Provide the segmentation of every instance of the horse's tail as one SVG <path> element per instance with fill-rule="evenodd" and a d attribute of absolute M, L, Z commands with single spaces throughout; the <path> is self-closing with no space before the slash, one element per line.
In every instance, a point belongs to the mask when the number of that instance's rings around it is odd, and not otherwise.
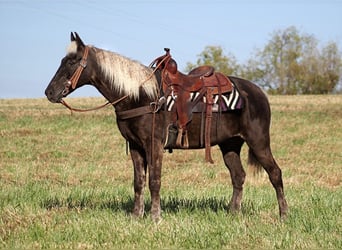
<path fill-rule="evenodd" d="M 253 167 L 251 169 L 253 174 L 255 175 L 259 174 L 262 170 L 263 168 L 259 161 L 257 159 L 252 149 L 250 148 L 249 147 L 248 156 L 248 166 L 249 166 Z"/>

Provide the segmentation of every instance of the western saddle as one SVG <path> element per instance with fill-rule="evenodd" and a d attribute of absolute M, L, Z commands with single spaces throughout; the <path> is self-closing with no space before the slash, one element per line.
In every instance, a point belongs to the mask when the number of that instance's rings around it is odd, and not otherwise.
<path fill-rule="evenodd" d="M 231 92 L 233 87 L 231 80 L 223 74 L 215 71 L 214 67 L 206 65 L 195 68 L 186 75 L 178 71 L 176 61 L 171 56 L 170 49 L 166 48 L 164 49 L 166 54 L 155 59 L 150 66 L 156 64 L 156 68 L 161 69 L 162 85 L 165 98 L 171 94 L 175 100 L 175 110 L 172 115 L 173 119 L 173 126 L 176 126 L 178 131 L 177 138 L 175 144 L 176 148 L 189 148 L 189 144 L 187 130 L 187 125 L 192 119 L 192 109 L 197 103 L 205 97 L 205 130 L 204 134 L 205 144 L 205 155 L 206 161 L 213 163 L 210 150 L 211 144 L 210 140 L 211 128 L 212 110 L 214 102 L 213 97 L 214 95 Z M 192 92 L 197 92 L 200 94 L 192 101 L 189 100 Z"/>

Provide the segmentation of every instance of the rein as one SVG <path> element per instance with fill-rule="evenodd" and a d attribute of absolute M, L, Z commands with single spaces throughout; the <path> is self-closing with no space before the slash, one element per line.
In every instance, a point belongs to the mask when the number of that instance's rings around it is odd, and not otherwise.
<path fill-rule="evenodd" d="M 67 108 L 72 111 L 79 112 L 86 112 L 98 110 L 105 107 L 109 105 L 115 105 L 123 100 L 129 96 L 127 95 L 124 96 L 112 102 L 106 102 L 106 103 L 96 107 L 87 109 L 80 109 L 71 107 L 65 100 L 61 99 L 61 104 L 62 104 Z"/>

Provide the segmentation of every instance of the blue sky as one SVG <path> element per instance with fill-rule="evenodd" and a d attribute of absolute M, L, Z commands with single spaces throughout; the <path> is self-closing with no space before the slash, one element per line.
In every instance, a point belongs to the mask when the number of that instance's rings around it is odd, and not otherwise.
<path fill-rule="evenodd" d="M 240 63 L 246 62 L 257 48 L 263 48 L 270 39 L 273 32 L 294 26 L 301 32 L 314 35 L 323 46 L 330 41 L 336 42 L 342 51 L 342 0 L 279 0 L 245 0 L 235 1 L 229 0 L 193 1 L 178 0 L 158 1 L 149 0 L 93 1 L 82 0 L 72 1 L 44 1 L 30 0 L 26 1 L 0 0 L 0 45 L 2 54 L 0 58 L 0 98 L 35 98 L 44 97 L 44 90 L 56 71 L 69 43 L 71 30 L 78 32 L 84 42 L 119 53 L 147 65 L 156 57 L 163 54 L 163 47 L 169 47 L 181 70 L 185 67 L 187 62 L 195 62 L 198 56 L 207 45 L 221 46 L 226 54 L 232 53 Z M 74 96 L 100 96 L 94 87 L 83 87 L 75 92 Z"/>

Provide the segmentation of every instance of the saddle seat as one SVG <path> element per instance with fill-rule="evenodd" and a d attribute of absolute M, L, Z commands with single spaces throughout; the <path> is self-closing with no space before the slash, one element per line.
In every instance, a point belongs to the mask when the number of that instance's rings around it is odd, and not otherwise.
<path fill-rule="evenodd" d="M 215 70 L 216 69 L 212 66 L 206 65 L 202 65 L 204 66 L 199 66 L 191 70 L 188 74 L 191 77 L 207 77 L 213 74 Z"/>
<path fill-rule="evenodd" d="M 215 72 L 214 67 L 207 65 L 203 65 L 205 66 L 200 66 L 193 69 L 187 74 L 183 74 L 181 71 L 168 70 L 168 67 L 165 68 L 164 77 L 165 83 L 169 86 L 173 86 L 178 93 L 180 91 L 195 92 L 199 91 L 204 88 L 211 88 L 213 94 L 219 94 L 228 92 L 232 91 L 232 84 L 228 77 L 223 74 L 219 72 Z M 171 65 L 176 62 L 170 62 Z M 174 61 L 173 59 L 170 60 Z"/>

